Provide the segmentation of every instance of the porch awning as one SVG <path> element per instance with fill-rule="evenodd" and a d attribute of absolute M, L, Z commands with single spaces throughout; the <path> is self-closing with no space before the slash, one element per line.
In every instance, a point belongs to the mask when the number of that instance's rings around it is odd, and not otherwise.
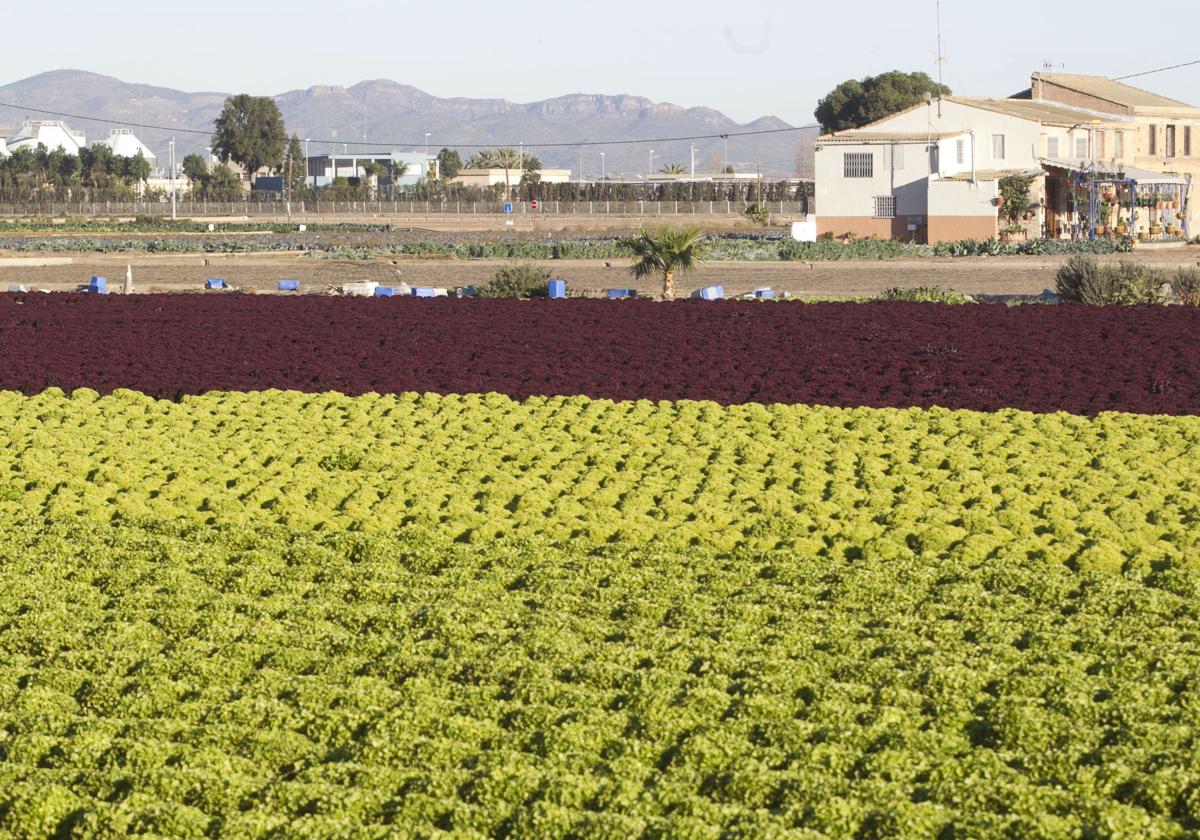
<path fill-rule="evenodd" d="M 1187 177 L 1174 174 L 1151 171 L 1129 166 L 1125 166 L 1120 169 L 1126 179 L 1134 180 L 1140 184 L 1159 185 L 1174 185 L 1185 186 L 1190 182 Z M 1086 173 L 1090 171 L 1090 163 L 1079 161 L 1065 161 L 1042 158 L 1043 166 L 1047 168 L 1058 169 L 1070 172 L 1079 172 Z"/>

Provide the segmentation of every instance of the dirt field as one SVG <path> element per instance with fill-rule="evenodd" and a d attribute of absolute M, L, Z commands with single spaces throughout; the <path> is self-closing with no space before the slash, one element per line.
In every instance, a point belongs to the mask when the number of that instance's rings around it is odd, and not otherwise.
<path fill-rule="evenodd" d="M 317 291 L 355 281 L 451 287 L 486 283 L 506 260 L 480 260 L 379 258 L 359 261 L 337 261 L 299 254 L 280 253 L 212 255 L 188 254 L 41 254 L 30 256 L 0 253 L 0 291 L 17 282 L 31 289 L 72 290 L 96 274 L 108 277 L 111 289 L 120 290 L 127 265 L 132 265 L 137 292 L 172 292 L 199 291 L 208 277 L 222 277 L 233 287 L 259 291 L 275 290 L 279 278 L 300 279 L 303 291 Z M 1054 273 L 1066 258 L 1009 257 L 991 258 L 824 262 L 714 262 L 680 281 L 681 292 L 719 283 L 731 295 L 766 286 L 797 295 L 845 296 L 872 295 L 892 287 L 934 285 L 973 294 L 1036 294 L 1054 286 Z M 537 263 L 551 276 L 565 278 L 573 291 L 628 287 L 650 294 L 658 290 L 656 282 L 634 282 L 627 274 L 624 261 L 564 260 Z M 1153 264 L 1168 270 L 1200 264 L 1200 248 L 1190 247 L 1127 255 L 1122 258 Z"/>

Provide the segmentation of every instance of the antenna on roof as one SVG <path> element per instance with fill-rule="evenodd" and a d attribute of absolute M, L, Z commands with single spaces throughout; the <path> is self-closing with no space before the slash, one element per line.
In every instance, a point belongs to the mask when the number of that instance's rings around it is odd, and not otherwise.
<path fill-rule="evenodd" d="M 942 116 L 943 66 L 946 60 L 943 54 L 942 45 L 942 32 L 941 27 L 940 0 L 937 0 L 936 6 L 937 20 L 937 47 L 938 83 L 939 87 L 938 92 L 938 114 L 939 120 Z"/>
<path fill-rule="evenodd" d="M 1065 69 L 1066 64 L 1059 62 L 1055 62 L 1050 59 L 1045 59 L 1042 64 L 1042 69 L 1048 73 L 1056 68 Z"/>

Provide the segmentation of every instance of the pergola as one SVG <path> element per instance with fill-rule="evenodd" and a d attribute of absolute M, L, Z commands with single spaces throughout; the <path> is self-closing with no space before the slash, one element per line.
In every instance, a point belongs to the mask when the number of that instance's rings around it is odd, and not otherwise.
<path fill-rule="evenodd" d="M 1044 160 L 1045 168 L 1060 170 L 1072 190 L 1072 198 L 1076 191 L 1086 192 L 1086 229 L 1089 240 L 1097 238 L 1097 228 L 1105 223 L 1101 218 L 1103 198 L 1110 187 L 1115 198 L 1118 220 L 1122 208 L 1127 207 L 1132 231 L 1135 235 L 1139 192 L 1157 197 L 1172 196 L 1166 203 L 1174 203 L 1182 219 L 1182 229 L 1186 238 L 1190 238 L 1187 220 L 1187 209 L 1191 180 L 1185 176 L 1151 171 L 1128 166 L 1113 170 L 1104 168 L 1095 162 L 1085 166 L 1078 163 Z M 1146 206 L 1149 223 L 1147 229 L 1156 224 L 1165 227 L 1161 222 L 1170 222 L 1162 208 Z M 1084 208 L 1076 202 L 1075 210 L 1082 220 Z M 1157 218 L 1150 215 L 1156 212 L 1165 214 Z"/>

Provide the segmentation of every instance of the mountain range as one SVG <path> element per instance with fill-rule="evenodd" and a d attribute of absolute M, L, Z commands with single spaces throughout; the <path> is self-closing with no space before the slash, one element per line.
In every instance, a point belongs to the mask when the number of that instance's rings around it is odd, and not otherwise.
<path fill-rule="evenodd" d="M 647 172 L 653 147 L 655 170 L 672 163 L 690 167 L 690 141 L 677 141 L 580 148 L 546 146 L 541 144 L 650 139 L 792 128 L 771 115 L 743 125 L 718 111 L 701 107 L 688 108 L 629 95 L 572 94 L 532 103 L 517 103 L 501 99 L 439 98 L 411 86 L 388 80 L 367 80 L 351 86 L 317 86 L 274 95 L 289 132 L 311 140 L 311 153 L 343 152 L 343 145 L 366 142 L 397 150 L 424 149 L 427 132 L 431 151 L 458 144 L 465 160 L 474 145 L 524 144 L 546 166 L 579 170 L 580 162 L 585 178 L 599 178 L 602 161 L 607 175 L 632 177 Z M 79 70 L 54 70 L 0 86 L 0 136 L 15 132 L 25 117 L 50 120 L 57 117 L 23 109 L 59 112 L 73 129 L 87 132 L 89 142 L 104 136 L 116 122 L 149 126 L 134 131 L 165 164 L 168 140 L 174 135 L 179 159 L 191 152 L 203 153 L 211 143 L 207 135 L 228 93 L 188 92 L 122 80 Z M 728 138 L 728 163 L 740 172 L 754 172 L 760 165 L 764 174 L 774 177 L 795 175 L 798 149 L 811 145 L 815 130 Z M 696 140 L 696 171 L 714 171 L 727 159 L 723 139 Z"/>

